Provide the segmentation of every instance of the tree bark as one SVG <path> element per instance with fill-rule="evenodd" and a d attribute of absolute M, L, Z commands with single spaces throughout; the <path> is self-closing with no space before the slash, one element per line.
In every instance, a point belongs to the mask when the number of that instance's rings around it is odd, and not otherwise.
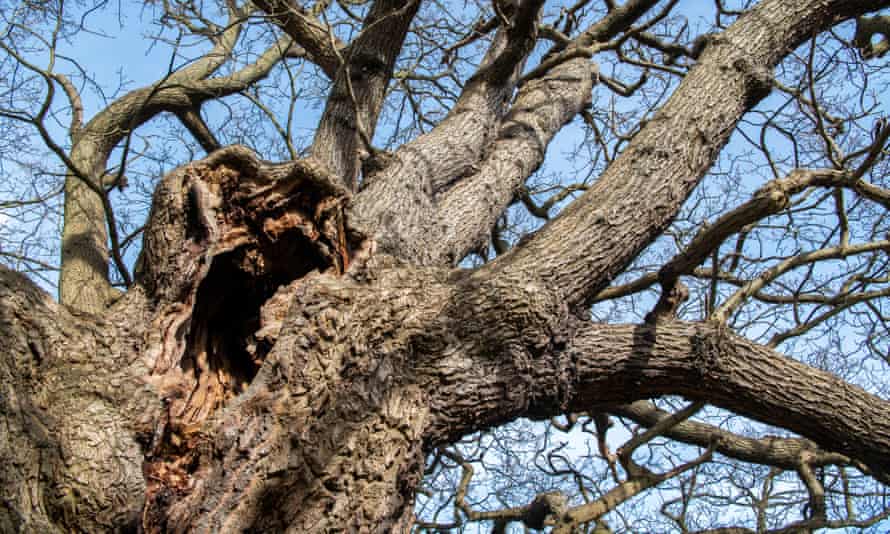
<path fill-rule="evenodd" d="M 85 172 L 83 179 L 70 173 L 66 176 L 61 255 L 61 269 L 59 275 L 59 297 L 62 302 L 86 311 L 98 312 L 105 309 L 113 300 L 115 293 L 109 281 L 109 260 L 108 231 L 105 206 L 102 198 L 104 187 L 101 179 L 104 173 L 105 159 L 97 155 L 88 142 L 75 146 L 70 160 Z"/>
<path fill-rule="evenodd" d="M 886 6 L 887 2 L 837 2 L 763 2 L 742 16 L 724 32 L 710 38 L 697 63 L 668 101 L 646 124 L 627 147 L 584 195 L 565 210 L 559 218 L 547 224 L 523 247 L 518 248 L 510 258 L 499 258 L 492 267 L 524 272 L 525 277 L 539 272 L 548 286 L 558 287 L 567 300 L 581 304 L 600 291 L 667 227 L 685 200 L 713 163 L 744 113 L 770 93 L 775 65 L 802 42 L 833 24 L 867 10 Z M 641 204 L 639 194 L 644 191 L 648 201 Z"/>
<path fill-rule="evenodd" d="M 369 157 L 374 133 L 398 54 L 402 47 L 410 25 L 420 5 L 419 0 L 376 0 L 364 22 L 364 29 L 351 45 L 338 55 L 337 74 L 316 132 L 311 149 L 313 157 L 323 163 L 337 176 L 342 178 L 344 186 L 352 190 L 357 188 L 361 156 Z"/>
<path fill-rule="evenodd" d="M 0 384 L 0 411 L 3 415 L 0 434 L 0 502 L 0 530 L 7 532 L 121 532 L 138 526 L 144 501 L 146 482 L 143 475 L 144 447 L 152 432 L 160 410 L 156 396 L 143 380 L 148 371 L 138 351 L 145 311 L 135 304 L 137 291 L 130 296 L 130 306 L 117 305 L 110 317 L 128 317 L 125 322 L 72 312 L 57 303 L 22 276 L 0 267 Z"/>
<path fill-rule="evenodd" d="M 403 532 L 410 528 L 415 490 L 423 476 L 424 455 L 465 435 L 522 417 L 547 418 L 570 411 L 596 410 L 670 393 L 706 402 L 798 433 L 824 449 L 854 459 L 875 478 L 890 482 L 890 402 L 708 323 L 694 324 L 666 319 L 643 325 L 601 325 L 580 319 L 574 309 L 601 288 L 665 228 L 718 153 L 741 115 L 769 91 L 769 69 L 802 40 L 834 23 L 890 2 L 811 0 L 793 3 L 767 0 L 711 42 L 678 91 L 584 197 L 527 243 L 479 270 L 452 267 L 487 232 L 515 189 L 540 163 L 549 140 L 587 103 L 593 80 L 587 62 L 573 58 L 519 89 L 511 110 L 507 105 L 533 41 L 540 2 L 523 2 L 509 26 L 501 30 L 480 73 L 468 82 L 460 103 L 439 128 L 395 153 L 361 192 L 353 192 L 354 162 L 329 154 L 283 163 L 264 162 L 245 147 L 228 147 L 167 174 L 156 189 L 135 285 L 102 314 L 59 305 L 21 276 L 0 267 L 0 407 L 5 432 L 0 433 L 0 529 L 7 531 L 128 531 L 167 532 L 322 531 Z M 160 88 L 144 105 L 172 108 L 184 94 Z M 442 139 L 468 125 L 472 145 Z M 351 159 L 357 152 L 336 133 L 334 149 Z M 471 217 L 455 234 L 437 226 Z M 100 264 L 83 255 L 97 277 Z"/>

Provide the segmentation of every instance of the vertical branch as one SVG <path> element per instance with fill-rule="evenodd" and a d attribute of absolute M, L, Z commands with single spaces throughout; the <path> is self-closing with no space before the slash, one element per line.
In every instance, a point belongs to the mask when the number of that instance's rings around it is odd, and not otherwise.
<path fill-rule="evenodd" d="M 419 0 L 377 0 L 366 17 L 363 32 L 342 52 L 332 43 L 328 46 L 336 52 L 335 57 L 344 63 L 339 69 L 310 150 L 311 155 L 328 167 L 350 189 L 355 190 L 360 169 L 360 143 L 369 146 L 385 99 L 386 88 L 392 75 L 396 60 L 406 37 L 412 20 L 420 4 Z"/>
<path fill-rule="evenodd" d="M 809 519 L 824 521 L 826 517 L 825 491 L 823 483 L 816 475 L 810 463 L 809 455 L 803 454 L 800 460 L 800 464 L 798 468 L 798 473 L 807 488 L 809 495 L 809 501 L 808 506 L 810 515 Z"/>

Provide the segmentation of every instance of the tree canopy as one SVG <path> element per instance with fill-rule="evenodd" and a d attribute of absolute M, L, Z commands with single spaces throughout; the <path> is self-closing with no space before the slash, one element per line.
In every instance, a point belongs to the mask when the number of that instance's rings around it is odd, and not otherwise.
<path fill-rule="evenodd" d="M 890 515 L 890 47 L 890 0 L 713 0 L 492 0 L 155 1 L 143 3 L 0 1 L 0 470 L 0 532 L 286 532 L 502 532 L 544 528 L 557 532 L 812 532 L 822 529 L 886 531 Z"/>

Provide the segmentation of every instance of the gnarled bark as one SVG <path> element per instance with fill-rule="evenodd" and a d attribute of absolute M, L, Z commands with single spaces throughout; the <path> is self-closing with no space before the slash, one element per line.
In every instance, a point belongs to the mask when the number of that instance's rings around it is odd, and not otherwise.
<path fill-rule="evenodd" d="M 148 372 L 140 353 L 141 322 L 147 317 L 136 291 L 131 294 L 127 305 L 117 304 L 113 313 L 129 319 L 123 322 L 68 311 L 22 276 L 0 267 L 0 375 L 0 413 L 4 414 L 0 435 L 0 501 L 0 530 L 7 532 L 117 532 L 135 528 L 140 521 L 146 483 L 142 470 L 146 443 L 150 440 L 162 404 L 144 379 Z"/>
<path fill-rule="evenodd" d="M 347 72 L 338 77 L 311 157 L 284 163 L 265 162 L 245 147 L 228 147 L 167 174 L 156 189 L 134 286 L 103 314 L 89 314 L 54 303 L 25 279 L 0 267 L 0 408 L 6 431 L 0 435 L 0 529 L 56 531 L 243 532 L 406 531 L 413 520 L 412 507 L 427 452 L 468 434 L 522 417 L 546 418 L 572 411 L 606 410 L 658 395 L 680 395 L 784 428 L 885 482 L 890 480 L 890 402 L 729 332 L 722 323 L 686 323 L 665 316 L 638 326 L 594 324 L 577 316 L 576 308 L 602 287 L 665 228 L 716 156 L 740 117 L 769 90 L 770 69 L 800 41 L 834 23 L 888 2 L 813 0 L 794 3 L 767 0 L 710 43 L 677 92 L 583 198 L 527 242 L 487 266 L 469 271 L 452 266 L 488 232 L 523 180 L 540 164 L 548 142 L 587 103 L 593 80 L 587 60 L 570 58 L 512 92 L 534 43 L 541 1 L 520 2 L 501 28 L 479 73 L 468 81 L 458 105 L 439 127 L 391 155 L 361 192 L 352 191 L 358 160 L 357 137 L 344 117 L 372 126 L 396 55 L 390 53 L 358 81 L 369 104 L 360 110 L 342 101 Z M 359 43 L 401 43 L 417 4 L 379 1 Z M 142 107 L 182 110 L 194 87 L 226 92 L 265 72 L 257 64 L 249 77 L 152 88 L 151 95 L 133 93 Z M 639 15 L 627 10 L 582 35 L 581 44 L 605 40 L 634 22 Z M 642 476 L 617 491 L 633 494 L 661 480 Z M 696 444 L 696 426 L 674 426 L 681 439 Z M 607 509 L 598 503 L 578 512 L 597 519 Z M 348 66 L 360 67 L 367 51 L 359 45 Z M 390 35 L 374 35 L 384 24 L 377 17 L 393 17 Z M 466 140 L 452 138 L 466 128 Z"/>

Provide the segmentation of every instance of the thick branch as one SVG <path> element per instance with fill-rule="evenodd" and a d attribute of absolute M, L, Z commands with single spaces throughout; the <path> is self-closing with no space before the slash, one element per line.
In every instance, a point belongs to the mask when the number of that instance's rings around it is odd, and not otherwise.
<path fill-rule="evenodd" d="M 433 233 L 439 237 L 456 214 L 440 222 L 434 207 L 434 196 L 456 182 L 478 172 L 480 159 L 495 139 L 516 81 L 535 42 L 537 11 L 542 5 L 538 0 L 522 3 L 512 26 L 499 29 L 478 71 L 467 82 L 458 101 L 447 117 L 432 130 L 400 148 L 381 172 L 371 177 L 370 184 L 358 195 L 353 213 L 357 222 L 375 230 L 375 236 L 382 251 L 422 264 L 460 261 L 440 245 L 430 247 Z M 562 109 L 548 108 L 550 113 L 556 112 L 556 118 L 546 114 L 540 120 L 528 112 L 521 117 L 548 125 L 541 132 L 535 131 L 523 135 L 533 137 L 530 160 L 519 163 L 524 167 L 534 167 L 540 140 L 546 143 L 555 119 L 560 127 L 569 119 L 560 119 Z M 539 85 L 538 92 L 529 91 L 538 104 L 543 101 Z M 519 132 L 524 125 L 513 122 L 511 131 Z M 470 239 L 477 244 L 481 236 L 477 235 Z M 498 198 L 504 191 L 493 191 Z M 539 133 L 544 136 L 542 140 L 534 138 Z M 492 226 L 486 223 L 486 235 Z M 512 185 L 507 186 L 512 196 Z"/>
<path fill-rule="evenodd" d="M 282 0 L 256 0 L 256 5 L 261 9 L 294 40 L 294 42 L 306 51 L 309 60 L 319 66 L 329 79 L 334 79 L 340 66 L 335 47 L 342 51 L 346 46 L 337 39 L 330 38 L 330 29 L 322 22 L 294 2 Z"/>
<path fill-rule="evenodd" d="M 436 385 L 430 388 L 435 419 L 427 433 L 431 446 L 463 433 L 520 416 L 548 417 L 569 411 L 587 411 L 604 405 L 630 402 L 662 395 L 680 395 L 715 405 L 762 422 L 783 427 L 805 436 L 825 449 L 863 462 L 881 480 L 890 480 L 890 420 L 887 416 L 890 403 L 825 372 L 817 370 L 735 335 L 716 325 L 668 321 L 653 325 L 584 325 L 565 349 L 532 359 L 519 357 L 514 348 L 512 362 L 481 356 L 468 363 L 461 354 L 441 359 L 427 371 Z"/>
<path fill-rule="evenodd" d="M 205 151 L 208 154 L 222 147 L 215 136 L 201 116 L 199 109 L 189 109 L 176 114 L 179 120 L 189 131 Z"/>
<path fill-rule="evenodd" d="M 500 40 L 511 37 L 501 29 L 478 75 L 468 81 L 459 101 L 448 117 L 428 134 L 407 145 L 396 153 L 395 161 L 357 200 L 356 212 L 362 219 L 373 222 L 384 221 L 386 231 L 380 232 L 384 250 L 426 264 L 457 263 L 470 251 L 484 245 L 497 218 L 513 199 L 517 188 L 538 168 L 552 136 L 589 101 L 593 72 L 586 57 L 558 62 L 541 77 L 522 85 L 507 117 L 498 125 L 500 94 L 512 86 L 498 87 L 483 76 L 485 65 L 494 61 Z M 654 1 L 632 1 L 614 10 L 584 32 L 579 39 L 605 42 L 637 20 Z M 439 208 L 432 206 L 430 195 L 442 194 Z M 514 30 L 514 34 L 526 47 L 529 37 Z M 480 163 L 480 157 L 488 147 L 489 155 Z M 509 48 L 521 49 L 517 42 Z"/>
<path fill-rule="evenodd" d="M 82 310 L 96 313 L 104 309 L 115 296 L 108 281 L 109 236 L 117 267 L 126 271 L 117 249 L 116 222 L 111 215 L 109 199 L 101 193 L 101 179 L 113 149 L 121 142 L 127 140 L 134 130 L 163 111 L 189 114 L 204 101 L 234 94 L 266 76 L 275 64 L 283 58 L 290 43 L 289 37 L 285 37 L 272 44 L 256 61 L 229 75 L 216 78 L 207 78 L 227 60 L 240 32 L 240 24 L 235 24 L 224 33 L 216 47 L 202 59 L 150 86 L 132 91 L 113 102 L 94 117 L 79 131 L 72 148 L 70 160 L 77 170 L 67 177 L 59 291 L 61 301 Z M 128 157 L 125 145 L 122 158 Z M 124 172 L 124 161 L 119 172 Z M 207 148 L 214 146 L 205 142 Z"/>
<path fill-rule="evenodd" d="M 864 59 L 869 59 L 882 56 L 890 50 L 890 16 L 877 16 L 873 17 L 861 17 L 857 19 L 857 25 L 854 40 L 854 45 L 858 48 Z M 876 43 L 873 43 L 873 37 L 877 34 L 882 35 L 882 39 Z"/>
<path fill-rule="evenodd" d="M 311 148 L 311 154 L 341 178 L 343 185 L 352 190 L 356 188 L 360 164 L 360 150 L 364 148 L 361 142 L 361 133 L 372 139 L 397 58 L 419 5 L 420 0 L 377 0 L 366 17 L 362 33 L 343 51 L 334 50 L 337 61 L 337 74 Z M 329 38 L 332 47 L 336 47 L 332 34 Z"/>
<path fill-rule="evenodd" d="M 723 34 L 714 38 L 670 100 L 637 135 L 625 151 L 610 166 L 593 187 L 524 246 L 497 260 L 491 268 L 511 272 L 525 272 L 520 277 L 539 275 L 550 287 L 559 289 L 568 301 L 576 303 L 601 290 L 669 224 L 687 196 L 712 164 L 743 114 L 768 94 L 771 88 L 771 69 L 791 50 L 805 39 L 839 21 L 888 4 L 884 1 L 835 2 L 798 2 L 792 7 L 781 1 L 764 1 L 737 21 Z"/>
<path fill-rule="evenodd" d="M 525 84 L 520 90 L 510 112 L 504 121 L 489 155 L 479 166 L 475 174 L 462 180 L 444 194 L 434 214 L 441 224 L 424 233 L 424 248 L 439 262 L 457 263 L 470 251 L 487 241 L 491 229 L 502 212 L 515 197 L 515 192 L 542 163 L 548 146 L 554 135 L 589 102 L 593 80 L 591 65 L 587 59 L 575 59 L 557 66 L 545 77 Z"/>

